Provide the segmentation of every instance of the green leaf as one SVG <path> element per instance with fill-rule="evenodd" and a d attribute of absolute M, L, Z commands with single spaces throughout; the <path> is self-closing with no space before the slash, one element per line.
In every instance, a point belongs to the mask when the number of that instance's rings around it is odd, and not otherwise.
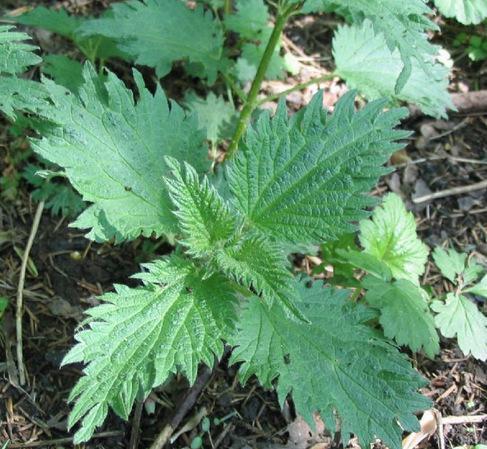
<path fill-rule="evenodd" d="M 445 304 L 439 300 L 432 303 L 431 308 L 439 314 L 435 318 L 435 323 L 443 335 L 447 338 L 452 338 L 456 335 L 460 349 L 467 355 L 471 353 L 473 357 L 483 361 L 487 360 L 487 319 L 477 308 L 474 303 L 462 295 L 456 295 L 448 292 Z"/>
<path fill-rule="evenodd" d="M 70 400 L 76 401 L 68 422 L 70 428 L 81 420 L 81 428 L 75 435 L 75 445 L 88 440 L 97 426 L 102 424 L 110 407 L 122 418 L 127 419 L 136 398 L 143 401 L 153 388 L 164 383 L 170 374 L 179 372 L 185 375 L 192 384 L 195 380 L 199 362 L 212 366 L 215 357 L 220 358 L 223 352 L 223 339 L 227 338 L 232 329 L 235 316 L 233 294 L 224 278 L 215 274 L 202 280 L 203 274 L 189 262 L 175 255 L 145 266 L 149 271 L 138 276 L 145 281 L 145 285 L 138 289 L 116 284 L 114 293 L 107 293 L 101 297 L 102 304 L 87 311 L 90 317 L 87 327 L 76 335 L 77 344 L 68 354 L 62 364 L 83 362 L 87 365 L 84 370 L 84 375 L 71 392 Z"/>
<path fill-rule="evenodd" d="M 74 39 L 76 30 L 80 26 L 83 21 L 82 17 L 78 17 L 68 14 L 65 9 L 49 9 L 43 6 L 39 6 L 23 14 L 14 16 L 8 15 L 6 17 L 7 19 L 23 25 L 41 28 L 63 36 L 70 39 Z"/>
<path fill-rule="evenodd" d="M 478 264 L 474 258 L 469 258 L 468 263 L 467 261 L 467 266 L 464 271 L 462 276 L 463 278 L 463 282 L 465 286 L 471 285 L 473 283 L 478 279 L 480 275 L 486 271 L 484 267 Z"/>
<path fill-rule="evenodd" d="M 86 206 L 79 195 L 75 192 L 71 186 L 65 184 L 53 182 L 38 175 L 40 167 L 30 164 L 28 164 L 23 173 L 23 177 L 36 189 L 32 193 L 32 198 L 36 201 L 45 201 L 45 208 L 51 210 L 52 215 L 59 215 L 72 217 L 80 213 Z"/>
<path fill-rule="evenodd" d="M 111 15 L 102 18 L 90 20 L 83 24 L 78 30 L 85 36 L 100 35 L 112 38 L 116 40 L 120 49 L 134 58 L 137 64 L 146 65 L 155 68 L 158 76 L 162 77 L 169 73 L 174 61 L 185 60 L 202 65 L 210 84 L 215 81 L 220 64 L 223 46 L 223 32 L 219 23 L 215 20 L 210 12 L 205 12 L 201 6 L 191 11 L 181 0 L 131 0 L 124 2 L 116 3 L 111 6 Z"/>
<path fill-rule="evenodd" d="M 252 225 L 273 236 L 284 243 L 309 244 L 333 239 L 356 228 L 350 223 L 367 216 L 364 208 L 374 203 L 365 194 L 387 170 L 381 167 L 393 152 L 403 146 L 396 141 L 407 136 L 407 132 L 392 129 L 405 114 L 403 108 L 383 112 L 384 101 L 371 102 L 358 112 L 354 111 L 354 92 L 343 96 L 336 105 L 334 114 L 330 116 L 323 111 L 321 94 L 317 95 L 308 106 L 290 119 L 282 102 L 273 120 L 266 113 L 262 114 L 256 124 L 248 130 L 236 158 L 229 164 L 228 173 L 229 184 L 237 206 Z"/>
<path fill-rule="evenodd" d="M 465 269 L 466 262 L 467 256 L 465 253 L 459 253 L 452 249 L 444 249 L 440 247 L 436 247 L 433 253 L 433 258 L 435 263 L 440 270 L 443 276 L 445 277 L 453 283 L 457 285 L 457 276 L 463 273 Z"/>
<path fill-rule="evenodd" d="M 112 40 L 99 35 L 92 35 L 89 37 L 85 37 L 80 34 L 79 28 L 90 19 L 88 19 L 68 14 L 65 9 L 50 9 L 40 6 L 19 16 L 6 16 L 7 19 L 16 23 L 48 30 L 72 40 L 89 59 L 93 60 L 97 58 L 106 59 L 115 57 L 125 59 L 128 56 L 116 48 L 115 44 Z M 101 17 L 107 17 L 108 13 L 104 13 Z"/>
<path fill-rule="evenodd" d="M 0 110 L 13 119 L 15 118 L 14 110 L 26 103 L 33 103 L 42 98 L 44 93 L 39 83 L 24 79 L 15 77 L 28 68 L 41 62 L 41 58 L 33 52 L 38 48 L 24 41 L 30 40 L 30 36 L 24 33 L 15 31 L 14 27 L 0 25 Z"/>
<path fill-rule="evenodd" d="M 41 62 L 41 58 L 34 53 L 37 47 L 24 42 L 31 39 L 29 35 L 25 33 L 15 31 L 14 27 L 10 26 L 0 26 L 0 75 L 15 75 L 21 73 L 29 67 L 37 64 Z"/>
<path fill-rule="evenodd" d="M 57 83 L 67 88 L 74 93 L 78 93 L 79 89 L 82 85 L 84 81 L 83 76 L 83 65 L 79 62 L 64 55 L 50 54 L 44 57 L 43 73 L 48 75 Z"/>
<path fill-rule="evenodd" d="M 390 267 L 384 262 L 373 255 L 366 252 L 362 252 L 351 250 L 338 249 L 337 253 L 341 258 L 342 261 L 348 263 L 354 267 L 365 271 L 384 281 L 390 281 L 392 277 L 392 273 Z"/>
<path fill-rule="evenodd" d="M 286 268 L 289 264 L 281 247 L 258 233 L 249 233 L 245 234 L 237 234 L 233 242 L 216 251 L 214 257 L 217 267 L 227 275 L 248 287 L 253 288 L 269 306 L 275 301 L 279 302 L 289 316 L 304 321 L 309 321 L 295 305 L 296 293 L 295 281 L 290 271 Z"/>
<path fill-rule="evenodd" d="M 454 18 L 464 25 L 477 24 L 481 23 L 487 16 L 487 0 L 434 0 L 434 4 L 443 15 L 450 18 Z"/>
<path fill-rule="evenodd" d="M 268 27 L 269 16 L 267 7 L 263 1 L 264 0 L 238 0 L 236 3 L 236 12 L 226 16 L 224 22 L 226 27 L 233 32 L 239 33 L 241 37 L 246 39 L 255 40 L 259 33 Z"/>
<path fill-rule="evenodd" d="M 411 350 L 416 352 L 422 349 L 432 359 L 439 351 L 439 338 L 435 326 L 434 320 L 425 297 L 425 292 L 418 286 L 408 280 L 402 279 L 390 283 L 368 276 L 363 281 L 364 287 L 368 289 L 365 298 L 368 303 L 380 311 L 380 323 L 383 327 L 385 336 L 394 340 L 400 345 L 407 345 Z"/>
<path fill-rule="evenodd" d="M 243 83 L 252 81 L 256 74 L 259 65 L 272 32 L 272 27 L 268 25 L 269 19 L 268 9 L 263 0 L 239 0 L 236 5 L 237 11 L 225 17 L 225 24 L 228 29 L 239 34 L 241 38 L 245 41 L 242 47 L 241 55 L 238 59 L 235 68 L 236 75 L 239 81 Z M 286 70 L 290 71 L 291 66 L 288 62 L 289 56 L 281 56 L 281 42 L 278 43 L 270 60 L 266 75 L 266 79 L 281 79 L 285 74 Z"/>
<path fill-rule="evenodd" d="M 480 282 L 473 286 L 464 291 L 472 294 L 481 296 L 487 298 L 487 274 L 483 276 L 483 277 L 480 281 Z"/>
<path fill-rule="evenodd" d="M 381 206 L 375 208 L 371 220 L 361 220 L 359 238 L 365 252 L 374 256 L 388 265 L 396 279 L 406 279 L 418 284 L 420 275 L 424 273 L 428 255 L 428 248 L 417 236 L 415 219 L 413 214 L 407 211 L 400 197 L 392 192 L 384 197 Z"/>
<path fill-rule="evenodd" d="M 306 289 L 304 280 L 300 285 L 299 306 L 303 313 L 311 320 L 311 324 L 289 320 L 278 306 L 268 310 L 258 299 L 251 299 L 245 309 L 238 325 L 239 329 L 236 335 L 231 341 L 236 347 L 232 353 L 231 363 L 242 362 L 240 373 L 244 381 L 255 374 L 263 384 L 269 386 L 277 378 L 277 389 L 280 402 L 284 403 L 288 394 L 292 394 L 297 413 L 312 423 L 314 412 L 319 412 L 327 427 L 334 430 L 337 411 L 341 425 L 341 431 L 345 441 L 351 432 L 357 435 L 363 447 L 378 437 L 393 449 L 399 449 L 403 430 L 418 429 L 418 423 L 413 413 L 428 406 L 429 401 L 415 391 L 424 384 L 423 379 L 411 368 L 406 358 L 364 323 L 375 316 L 374 312 L 359 304 L 354 304 L 347 299 L 348 291 L 323 288 L 316 282 L 311 289 Z"/>
<path fill-rule="evenodd" d="M 237 115 L 235 108 L 231 103 L 225 101 L 222 96 L 217 96 L 211 91 L 205 99 L 198 96 L 192 91 L 185 95 L 184 104 L 188 110 L 196 114 L 199 128 L 206 131 L 207 139 L 214 143 L 225 137 L 225 130 L 230 125 Z"/>
<path fill-rule="evenodd" d="M 134 71 L 135 80 L 139 91 L 139 100 L 135 103 L 133 93 L 113 74 L 109 72 L 105 83 L 98 77 L 91 65 L 86 65 L 84 72 L 85 83 L 80 89 L 79 97 L 48 80 L 43 81 L 51 100 L 36 108 L 34 112 L 54 125 L 42 132 L 43 138 L 33 141 L 33 149 L 44 158 L 64 168 L 71 183 L 82 195 L 84 200 L 95 203 L 77 219 L 74 225 L 81 228 L 93 228 L 88 237 L 97 240 L 107 240 L 114 237 L 118 241 L 135 238 L 142 234 L 146 236 L 172 233 L 177 229 L 169 197 L 162 179 L 168 172 L 163 156 L 171 156 L 181 160 L 189 160 L 200 172 L 207 168 L 207 150 L 203 143 L 204 137 L 197 127 L 194 119 L 186 117 L 182 109 L 173 102 L 170 107 L 162 90 L 158 87 L 154 96 L 147 90 L 139 73 Z"/>
<path fill-rule="evenodd" d="M 346 19 L 351 19 L 352 23 L 359 24 L 366 19 L 371 21 L 376 34 L 383 33 L 386 39 L 387 45 L 392 52 L 397 49 L 400 54 L 403 66 L 395 85 L 395 92 L 398 93 L 403 89 L 411 74 L 414 60 L 427 75 L 436 80 L 437 76 L 431 62 L 432 56 L 437 55 L 439 47 L 431 44 L 428 40 L 427 31 L 432 30 L 437 30 L 438 26 L 427 17 L 432 11 L 423 0 L 410 0 L 406 1 L 390 0 L 373 1 L 369 0 L 321 0 L 323 7 L 328 8 L 333 7 L 337 13 L 345 15 Z"/>
<path fill-rule="evenodd" d="M 175 159 L 165 160 L 174 177 L 165 179 L 171 199 L 177 209 L 175 213 L 178 219 L 178 223 L 184 235 L 184 239 L 180 242 L 187 247 L 190 254 L 196 257 L 205 257 L 222 246 L 234 235 L 237 224 L 236 218 L 227 205 L 206 177 L 200 183 L 197 172 L 188 164 L 184 163 L 184 170 Z"/>
<path fill-rule="evenodd" d="M 403 101 L 418 105 L 424 113 L 437 117 L 446 117 L 446 108 L 455 109 L 447 89 L 449 82 L 448 77 L 449 69 L 440 63 L 434 62 L 431 57 L 430 71 L 426 72 L 421 64 L 415 59 L 411 59 L 411 73 L 403 88 L 397 94 L 395 88 L 398 79 L 403 69 L 403 63 L 400 52 L 397 48 L 391 51 L 387 44 L 385 35 L 381 32 L 375 33 L 372 21 L 366 20 L 360 25 L 343 26 L 338 29 L 333 40 L 333 51 L 338 75 L 345 79 L 349 87 L 358 89 L 369 99 L 373 99 L 385 97 L 391 98 L 394 102 Z"/>
<path fill-rule="evenodd" d="M 172 201 L 176 207 L 176 214 L 184 239 L 180 242 L 188 248 L 188 253 L 196 257 L 207 259 L 210 267 L 214 264 L 216 268 L 238 282 L 254 290 L 270 304 L 275 300 L 280 301 L 285 309 L 300 319 L 307 320 L 293 304 L 295 293 L 292 273 L 286 268 L 288 264 L 282 249 L 260 234 L 241 230 L 241 217 L 233 212 L 205 177 L 200 183 L 196 171 L 186 163 L 183 168 L 174 160 L 166 161 L 173 173 L 173 178 L 166 179 Z"/>
<path fill-rule="evenodd" d="M 8 298 L 4 297 L 5 296 L 0 296 L 0 321 L 2 318 L 4 313 L 7 308 L 9 303 Z"/>

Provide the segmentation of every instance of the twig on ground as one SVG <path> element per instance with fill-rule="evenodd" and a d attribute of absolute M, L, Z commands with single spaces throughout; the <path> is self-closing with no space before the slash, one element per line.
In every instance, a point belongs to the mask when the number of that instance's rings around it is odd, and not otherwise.
<path fill-rule="evenodd" d="M 228 433 L 232 432 L 235 428 L 236 427 L 232 424 L 228 424 L 221 433 L 216 440 L 214 444 L 214 449 L 217 449 L 218 447 L 222 442 Z"/>
<path fill-rule="evenodd" d="M 277 100 L 288 95 L 289 94 L 296 91 L 302 90 L 312 85 L 317 84 L 324 82 L 329 81 L 336 77 L 336 74 L 332 73 L 326 73 L 328 74 L 315 78 L 311 79 L 307 81 L 296 85 L 288 89 L 283 91 L 276 94 L 273 94 L 259 100 L 257 105 L 260 106 L 268 102 Z"/>
<path fill-rule="evenodd" d="M 443 417 L 440 412 L 436 409 L 436 417 L 438 429 L 438 438 L 440 449 L 445 449 L 445 439 L 443 427 L 444 423 L 443 422 Z"/>
<path fill-rule="evenodd" d="M 206 417 L 208 414 L 206 407 L 203 407 L 198 411 L 188 420 L 184 426 L 180 429 L 171 437 L 169 441 L 171 445 L 183 434 L 193 430 L 201 423 L 202 419 Z"/>
<path fill-rule="evenodd" d="M 482 414 L 484 415 L 462 416 L 451 416 L 442 418 L 442 422 L 444 425 L 449 424 L 449 425 L 462 424 L 467 424 L 480 423 L 487 420 L 487 414 Z"/>
<path fill-rule="evenodd" d="M 40 447 L 46 447 L 53 446 L 61 444 L 72 443 L 74 437 L 67 437 L 65 438 L 60 438 L 51 440 L 30 442 L 22 443 L 13 443 L 8 446 L 9 449 L 18 449 Z M 98 439 L 114 437 L 123 435 L 125 433 L 121 431 L 108 431 L 95 434 L 90 438 L 94 439 Z"/>
<path fill-rule="evenodd" d="M 16 346 L 17 360 L 19 376 L 19 381 L 20 385 L 24 385 L 26 382 L 26 376 L 23 358 L 22 329 L 23 301 L 23 293 L 25 282 L 25 278 L 30 252 L 38 229 L 44 206 L 44 201 L 42 201 L 38 204 L 25 250 L 23 254 L 18 285 L 16 303 L 16 335 L 17 339 Z"/>
<path fill-rule="evenodd" d="M 201 393 L 212 376 L 212 370 L 205 366 L 194 384 L 187 393 L 181 402 L 175 414 L 169 423 L 166 424 L 153 443 L 150 447 L 150 449 L 162 449 L 167 442 L 168 442 L 174 431 L 179 425 L 184 417 L 192 407 L 193 407 Z"/>
<path fill-rule="evenodd" d="M 137 401 L 134 413 L 132 420 L 131 433 L 129 444 L 129 449 L 137 449 L 139 440 L 139 436 L 140 424 L 144 403 L 144 401 Z"/>
<path fill-rule="evenodd" d="M 485 180 L 477 183 L 465 186 L 461 186 L 448 189 L 444 190 L 421 196 L 416 198 L 412 198 L 413 203 L 417 204 L 421 203 L 435 199 L 456 195 L 467 193 L 487 188 L 487 180 Z"/>

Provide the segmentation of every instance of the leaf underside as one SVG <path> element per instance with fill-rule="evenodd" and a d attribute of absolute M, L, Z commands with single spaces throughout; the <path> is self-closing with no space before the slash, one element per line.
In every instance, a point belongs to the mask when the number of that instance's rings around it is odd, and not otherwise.
<path fill-rule="evenodd" d="M 403 278 L 391 283 L 370 277 L 366 279 L 365 286 L 368 290 L 365 297 L 366 301 L 373 307 L 377 308 L 380 312 L 380 321 L 386 337 L 393 339 L 400 345 L 406 345 L 416 352 L 422 349 L 432 359 L 439 351 L 439 338 L 435 326 L 434 319 L 430 311 L 423 292 L 420 287 Z"/>
<path fill-rule="evenodd" d="M 465 25 L 478 24 L 487 18 L 487 0 L 434 0 L 434 4 L 443 15 L 450 18 L 453 17 L 461 23 Z"/>
<path fill-rule="evenodd" d="M 413 69 L 414 60 L 430 78 L 437 79 L 438 75 L 432 64 L 432 57 L 438 54 L 439 47 L 430 43 L 426 33 L 430 30 L 437 30 L 438 26 L 427 17 L 432 12 L 424 0 L 410 0 L 406 1 L 390 0 L 379 0 L 375 1 L 367 0 L 309 0 L 310 8 L 332 8 L 338 13 L 343 15 L 353 23 L 358 24 L 367 19 L 371 22 L 376 34 L 382 33 L 391 52 L 397 49 L 400 54 L 402 62 L 402 69 L 395 83 L 395 93 L 401 92 L 409 78 Z"/>
<path fill-rule="evenodd" d="M 445 337 L 452 338 L 456 335 L 460 349 L 467 355 L 470 353 L 476 358 L 483 361 L 487 360 L 487 318 L 478 309 L 475 304 L 463 295 L 457 295 L 450 293 L 446 297 L 446 302 L 436 301 L 432 302 L 432 308 L 437 314 L 435 320 L 437 326 Z"/>
<path fill-rule="evenodd" d="M 448 91 L 448 68 L 430 58 L 431 62 L 428 73 L 416 59 L 411 59 L 411 72 L 402 89 L 397 93 L 395 87 L 403 67 L 403 63 L 399 49 L 390 50 L 387 44 L 385 35 L 381 32 L 376 32 L 371 21 L 366 20 L 360 25 L 342 26 L 337 31 L 333 40 L 333 52 L 337 68 L 336 73 L 344 78 L 350 87 L 359 89 L 368 99 L 387 97 L 394 102 L 403 101 L 418 105 L 424 113 L 437 117 L 446 117 L 446 109 L 455 109 Z"/>

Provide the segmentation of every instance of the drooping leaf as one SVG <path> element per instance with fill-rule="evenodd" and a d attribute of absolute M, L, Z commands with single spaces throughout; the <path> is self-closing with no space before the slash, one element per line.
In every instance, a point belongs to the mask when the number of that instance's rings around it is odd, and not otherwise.
<path fill-rule="evenodd" d="M 406 279 L 418 284 L 419 276 L 424 272 L 428 254 L 428 247 L 417 237 L 415 220 L 412 213 L 407 211 L 400 197 L 393 193 L 391 193 L 384 197 L 382 204 L 374 209 L 372 220 L 361 220 L 359 238 L 365 252 L 374 256 L 389 266 L 394 277 L 398 279 Z"/>
<path fill-rule="evenodd" d="M 452 249 L 444 249 L 440 247 L 436 247 L 433 253 L 433 258 L 435 263 L 440 270 L 443 276 L 455 284 L 457 283 L 457 276 L 463 273 L 465 269 L 466 262 L 467 256 L 465 253 L 459 253 Z"/>
<path fill-rule="evenodd" d="M 431 58 L 430 70 L 426 72 L 421 64 L 415 59 L 411 59 L 411 73 L 402 89 L 397 93 L 395 89 L 396 83 L 403 68 L 403 62 L 398 48 L 392 50 L 388 47 L 385 36 L 382 32 L 376 33 L 371 21 L 366 20 L 360 25 L 342 26 L 337 31 L 333 40 L 333 51 L 338 75 L 345 79 L 348 85 L 359 90 L 369 99 L 386 97 L 396 101 L 404 101 L 418 105 L 424 113 L 437 117 L 446 117 L 446 109 L 455 109 L 448 91 L 448 68 Z"/>
<path fill-rule="evenodd" d="M 369 304 L 380 311 L 380 323 L 383 327 L 385 336 L 394 340 L 400 345 L 406 345 L 412 350 L 416 352 L 422 349 L 432 359 L 439 351 L 439 338 L 435 326 L 435 322 L 425 298 L 425 292 L 418 286 L 403 278 L 393 282 L 388 282 L 369 276 L 364 279 L 364 286 L 368 289 L 365 298 Z"/>
<path fill-rule="evenodd" d="M 81 212 L 86 206 L 79 194 L 77 194 L 71 186 L 60 183 L 55 183 L 50 180 L 39 176 L 40 167 L 30 164 L 25 169 L 22 176 L 35 188 L 31 195 L 35 201 L 45 201 L 45 208 L 51 210 L 52 215 L 59 215 L 71 217 L 75 216 Z"/>
<path fill-rule="evenodd" d="M 333 115 L 329 116 L 323 111 L 321 94 L 317 95 L 308 106 L 292 118 L 288 118 L 283 102 L 273 120 L 263 113 L 254 127 L 249 129 L 236 157 L 229 165 L 228 172 L 229 184 L 237 206 L 252 225 L 284 242 L 309 244 L 334 238 L 355 229 L 351 222 L 366 217 L 365 207 L 373 204 L 373 200 L 364 195 L 387 170 L 380 166 L 388 159 L 390 154 L 402 146 L 397 141 L 407 136 L 407 132 L 393 129 L 405 114 L 404 110 L 398 108 L 383 113 L 384 101 L 371 102 L 360 111 L 354 111 L 354 92 L 345 95 L 337 104 Z"/>
<path fill-rule="evenodd" d="M 202 280 L 203 274 L 189 262 L 175 255 L 146 266 L 150 272 L 139 275 L 146 285 L 137 289 L 117 284 L 115 293 L 107 293 L 101 297 L 102 304 L 87 311 L 90 317 L 87 326 L 76 335 L 77 344 L 68 354 L 62 363 L 84 362 L 86 365 L 83 376 L 71 392 L 70 400 L 77 401 L 69 417 L 69 428 L 81 420 L 81 428 L 75 433 L 75 444 L 87 441 L 92 435 L 96 427 L 102 424 L 110 407 L 124 419 L 128 418 L 135 399 L 143 400 L 150 392 L 152 388 L 163 383 L 171 373 L 179 372 L 185 375 L 191 383 L 195 380 L 199 363 L 212 366 L 215 357 L 219 358 L 223 352 L 223 339 L 229 337 L 235 317 L 233 295 L 223 276 L 213 275 Z"/>
<path fill-rule="evenodd" d="M 427 31 L 438 29 L 437 25 L 432 22 L 428 16 L 432 11 L 427 5 L 425 0 L 410 0 L 406 1 L 390 0 L 373 1 L 369 0 L 313 0 L 313 7 L 333 8 L 337 13 L 345 15 L 353 24 L 358 24 L 367 19 L 371 21 L 376 34 L 383 33 L 387 45 L 392 53 L 396 48 L 399 52 L 403 65 L 395 84 L 395 92 L 399 93 L 405 86 L 413 70 L 413 60 L 417 63 L 426 74 L 434 79 L 438 77 L 432 64 L 432 57 L 437 55 L 439 48 L 428 41 Z"/>
<path fill-rule="evenodd" d="M 487 0 L 434 0 L 434 4 L 443 15 L 450 18 L 454 18 L 461 23 L 465 25 L 478 24 L 487 18 Z"/>
<path fill-rule="evenodd" d="M 41 63 L 42 59 L 33 52 L 38 48 L 25 42 L 30 39 L 30 36 L 22 32 L 15 31 L 14 27 L 8 26 L 0 25 L 0 111 L 4 112 L 8 117 L 14 118 L 15 114 L 14 109 L 21 106 L 24 102 L 33 102 L 43 94 L 41 86 L 37 83 L 15 76 L 20 74 L 29 67 Z"/>
<path fill-rule="evenodd" d="M 205 99 L 198 96 L 193 92 L 186 94 L 184 104 L 190 111 L 196 114 L 199 127 L 206 131 L 207 139 L 215 143 L 223 137 L 226 137 L 224 132 L 236 117 L 236 111 L 234 106 L 230 103 L 225 101 L 221 96 L 217 96 L 211 91 Z"/>
<path fill-rule="evenodd" d="M 452 338 L 456 335 L 460 349 L 467 355 L 471 353 L 473 357 L 484 361 L 487 360 L 487 319 L 469 299 L 462 295 L 457 295 L 448 292 L 445 304 L 441 301 L 434 301 L 430 307 L 439 315 L 436 315 L 435 320 L 437 326 L 446 338 Z"/>
<path fill-rule="evenodd" d="M 299 306 L 305 315 L 311 320 L 311 324 L 289 321 L 279 307 L 273 307 L 270 311 L 256 299 L 250 300 L 238 324 L 239 330 L 232 342 L 236 347 L 233 352 L 231 362 L 243 362 L 240 371 L 244 381 L 255 373 L 263 384 L 269 386 L 277 377 L 277 390 L 281 404 L 291 392 L 297 412 L 313 423 L 313 412 L 319 412 L 330 431 L 335 427 L 335 410 L 339 416 L 342 434 L 346 440 L 350 432 L 356 433 L 364 447 L 378 436 L 390 447 L 396 449 L 400 448 L 401 429 L 418 429 L 418 423 L 413 413 L 428 406 L 428 401 L 415 390 L 425 383 L 410 366 L 405 357 L 364 323 L 374 317 L 374 312 L 361 305 L 352 303 L 346 298 L 348 294 L 345 290 L 324 289 L 316 282 L 311 289 L 306 289 L 304 282 L 300 284 Z"/>
<path fill-rule="evenodd" d="M 195 257 L 204 257 L 209 255 L 225 244 L 235 233 L 237 221 L 235 216 L 206 177 L 200 183 L 197 172 L 186 162 L 183 169 L 175 159 L 165 160 L 174 176 L 165 179 L 168 187 L 171 199 L 176 209 L 175 213 L 178 219 L 178 224 L 184 234 L 184 238 L 181 243 L 188 247 L 188 252 Z"/>
<path fill-rule="evenodd" d="M 42 138 L 32 142 L 34 150 L 44 158 L 62 167 L 73 186 L 82 194 L 84 201 L 95 203 L 81 215 L 74 225 L 81 228 L 91 228 L 90 238 L 103 241 L 115 237 L 118 241 L 135 238 L 142 234 L 147 236 L 167 234 L 176 231 L 176 221 L 172 212 L 169 197 L 162 179 L 169 172 L 163 158 L 168 156 L 190 161 L 201 172 L 207 167 L 207 149 L 203 145 L 204 136 L 197 128 L 195 120 L 186 117 L 182 109 L 174 103 L 170 106 L 162 90 L 158 87 L 154 96 L 145 88 L 141 75 L 134 71 L 135 80 L 139 90 L 139 100 L 135 103 L 133 95 L 114 74 L 109 73 L 105 83 L 100 79 L 91 66 L 87 65 L 84 71 L 84 83 L 78 96 L 48 80 L 43 81 L 51 100 L 37 107 L 34 112 L 54 125 L 43 132 Z"/>
<path fill-rule="evenodd" d="M 134 58 L 137 64 L 146 65 L 155 68 L 158 76 L 163 77 L 169 72 L 174 61 L 187 60 L 202 66 L 210 84 L 215 81 L 222 57 L 223 39 L 223 32 L 219 24 L 213 17 L 211 12 L 205 12 L 201 6 L 191 11 L 181 0 L 131 0 L 124 2 L 116 3 L 111 6 L 111 14 L 105 17 L 87 21 L 78 29 L 84 36 L 99 35 L 109 37 L 116 40 L 120 49 Z"/>

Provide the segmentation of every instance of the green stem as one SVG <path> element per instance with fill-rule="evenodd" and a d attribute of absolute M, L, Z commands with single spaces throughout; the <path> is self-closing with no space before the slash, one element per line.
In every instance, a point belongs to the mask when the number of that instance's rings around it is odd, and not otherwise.
<path fill-rule="evenodd" d="M 241 101 L 245 102 L 246 100 L 246 94 L 230 76 L 224 73 L 222 73 L 225 83 L 229 86 L 233 93 L 234 93 L 238 96 Z"/>
<path fill-rule="evenodd" d="M 350 298 L 352 302 L 357 302 L 363 290 L 362 288 L 356 288 Z"/>
<path fill-rule="evenodd" d="M 298 4 L 294 4 L 279 11 L 276 20 L 275 25 L 261 60 L 255 77 L 243 108 L 240 114 L 236 129 L 226 155 L 227 159 L 232 158 L 237 150 L 239 142 L 250 121 L 252 113 L 258 104 L 257 97 L 260 91 L 261 86 L 273 55 L 280 41 L 281 35 L 288 18 L 301 6 Z"/>
<path fill-rule="evenodd" d="M 279 93 L 268 96 L 257 102 L 257 106 L 260 106 L 265 103 L 276 100 L 293 92 L 301 90 L 311 85 L 317 84 L 323 82 L 331 80 L 337 76 L 333 71 L 332 73 L 311 79 L 306 82 L 301 83 Z"/>
<path fill-rule="evenodd" d="M 225 0 L 224 5 L 224 14 L 227 15 L 231 14 L 232 12 L 232 0 Z"/>

